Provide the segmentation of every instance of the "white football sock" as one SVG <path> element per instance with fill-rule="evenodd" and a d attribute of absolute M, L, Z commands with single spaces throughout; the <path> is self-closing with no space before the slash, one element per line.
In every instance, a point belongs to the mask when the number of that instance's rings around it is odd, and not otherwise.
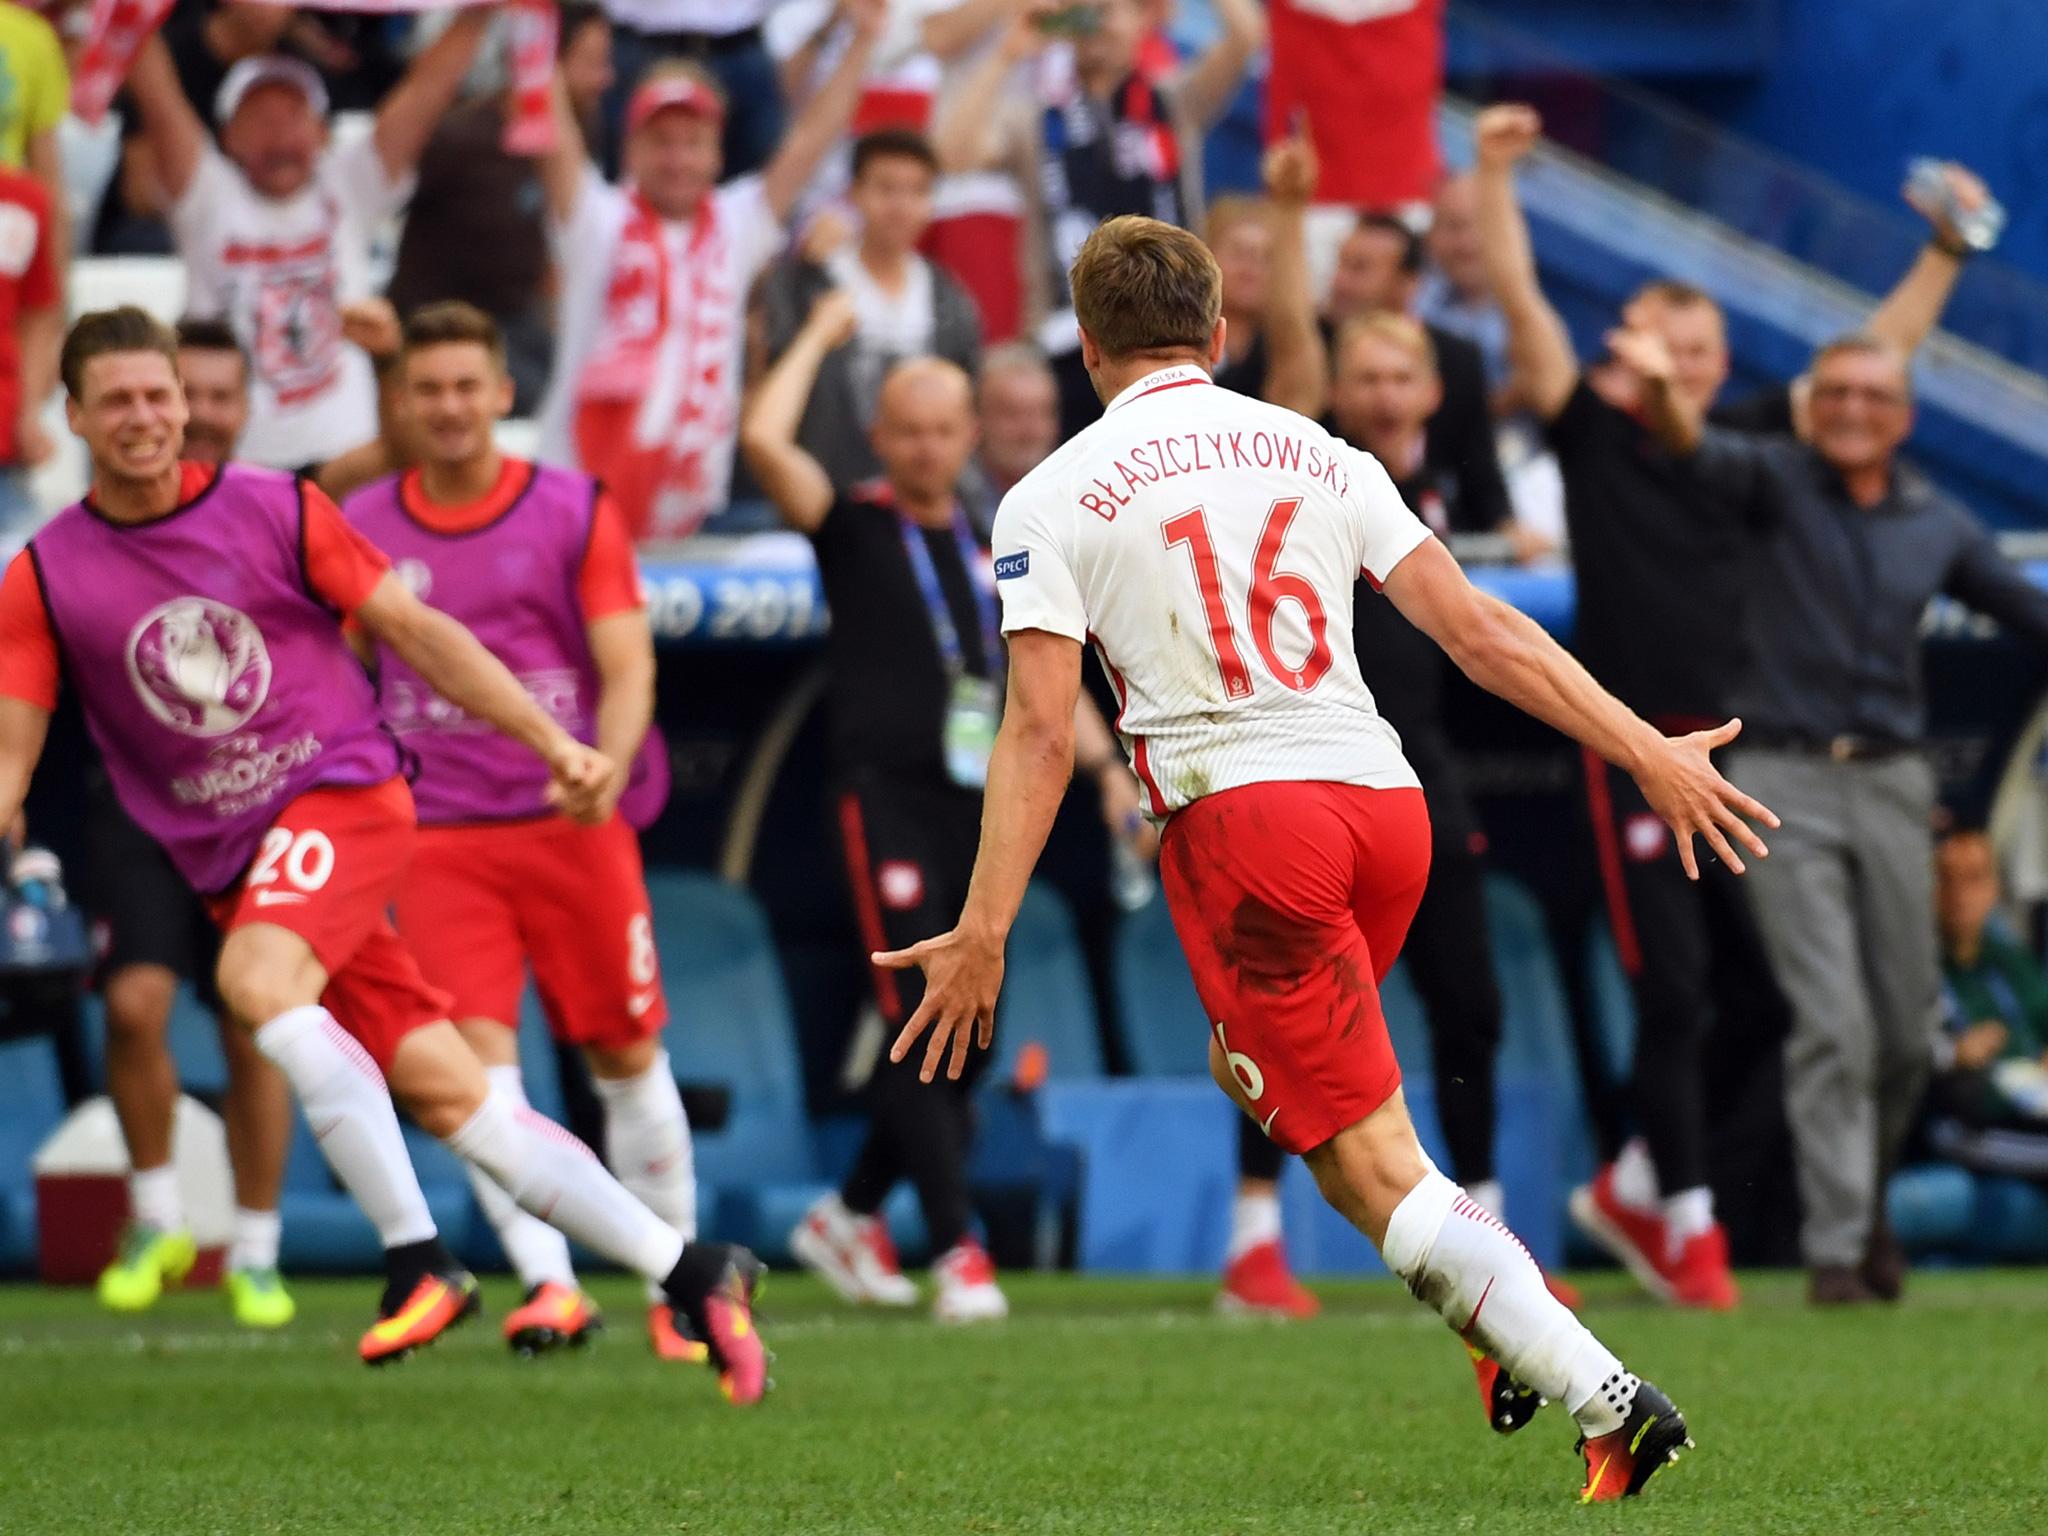
<path fill-rule="evenodd" d="M 522 1286 L 529 1291 L 543 1283 L 551 1282 L 574 1288 L 576 1283 L 567 1240 L 553 1227 L 522 1210 L 510 1195 L 473 1163 L 464 1163 L 471 1186 Z M 503 1094 L 516 1110 L 527 1108 L 520 1068 L 515 1064 L 486 1067 L 486 1072 L 495 1092 Z"/>
<path fill-rule="evenodd" d="M 636 1200 L 571 1133 L 528 1108 L 519 1108 L 494 1086 L 470 1120 L 446 1139 L 446 1145 L 459 1156 L 479 1166 L 523 1208 L 600 1255 L 651 1280 L 662 1280 L 674 1269 L 684 1247 L 683 1236 Z"/>
<path fill-rule="evenodd" d="M 1668 1255 L 1675 1258 L 1688 1240 L 1709 1230 L 1714 1222 L 1712 1189 L 1702 1185 L 1673 1194 L 1662 1201 L 1662 1211 L 1666 1226 Z"/>
<path fill-rule="evenodd" d="M 1467 1182 L 1464 1188 L 1473 1201 L 1491 1215 L 1504 1220 L 1505 1204 L 1503 1187 L 1497 1179 Z"/>
<path fill-rule="evenodd" d="M 132 1171 L 128 1180 L 130 1215 L 135 1222 L 165 1232 L 184 1231 L 186 1223 L 174 1164 L 167 1163 L 158 1168 Z"/>
<path fill-rule="evenodd" d="M 410 1161 L 385 1079 L 363 1047 L 343 1030 L 324 1007 L 309 1005 L 287 1011 L 260 1027 L 253 1036 L 260 1051 L 282 1071 L 296 1095 L 330 1168 L 373 1224 L 385 1249 L 435 1238 L 436 1228 Z"/>
<path fill-rule="evenodd" d="M 697 1192 L 692 1141 L 686 1114 L 667 1053 L 661 1051 L 646 1071 L 632 1078 L 608 1079 L 592 1075 L 593 1086 L 604 1107 L 608 1163 L 626 1189 L 689 1241 L 697 1236 Z M 659 1300 L 659 1286 L 650 1280 L 650 1300 Z"/>
<path fill-rule="evenodd" d="M 1273 1193 L 1248 1194 L 1240 1192 L 1234 1199 L 1231 1228 L 1225 1263 L 1234 1262 L 1250 1250 L 1265 1243 L 1278 1241 L 1283 1233 L 1279 1201 Z"/>
<path fill-rule="evenodd" d="M 231 1271 L 262 1271 L 277 1269 L 281 1232 L 281 1218 L 276 1210 L 262 1211 L 236 1206 L 233 1216 L 232 1235 L 225 1267 Z"/>
<path fill-rule="evenodd" d="M 1612 1431 L 1624 1421 L 1637 1382 L 1576 1317 L 1550 1294 L 1540 1270 L 1518 1239 L 1442 1174 L 1432 1168 L 1398 1205 L 1390 1219 L 1381 1252 L 1391 1268 L 1458 1333 L 1485 1351 L 1519 1382 L 1564 1405 L 1590 1439 Z"/>
<path fill-rule="evenodd" d="M 1616 1198 L 1624 1205 L 1644 1213 L 1655 1213 L 1659 1210 L 1660 1196 L 1656 1171 L 1645 1141 L 1638 1136 L 1626 1142 L 1614 1162 L 1613 1187 Z"/>

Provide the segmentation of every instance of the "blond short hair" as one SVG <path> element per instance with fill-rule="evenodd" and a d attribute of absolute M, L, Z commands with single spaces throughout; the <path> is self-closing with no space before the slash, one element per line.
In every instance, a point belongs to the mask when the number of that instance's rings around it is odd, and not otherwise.
<path fill-rule="evenodd" d="M 1336 337 L 1335 358 L 1339 364 L 1357 340 L 1369 336 L 1388 343 L 1407 353 L 1432 377 L 1439 374 L 1436 350 L 1425 326 L 1413 317 L 1398 312 L 1381 310 L 1359 314 L 1345 321 L 1339 329 Z"/>
<path fill-rule="evenodd" d="M 1069 273 L 1078 322 L 1109 360 L 1149 353 L 1189 350 L 1205 355 L 1221 313 L 1221 270 L 1207 245 L 1185 229 L 1147 217 L 1128 215 L 1106 220 L 1087 238 Z"/>

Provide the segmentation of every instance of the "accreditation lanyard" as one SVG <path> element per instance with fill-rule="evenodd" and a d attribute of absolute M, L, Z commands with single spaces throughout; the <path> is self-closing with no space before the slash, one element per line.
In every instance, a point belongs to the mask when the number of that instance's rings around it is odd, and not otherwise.
<path fill-rule="evenodd" d="M 905 553 L 929 618 L 934 638 L 949 680 L 966 675 L 966 660 L 959 633 L 922 528 L 898 509 L 896 514 Z M 1003 657 L 996 599 L 975 577 L 976 568 L 983 557 L 963 513 L 956 504 L 951 525 L 982 629 L 985 663 L 991 679 L 1001 674 Z"/>

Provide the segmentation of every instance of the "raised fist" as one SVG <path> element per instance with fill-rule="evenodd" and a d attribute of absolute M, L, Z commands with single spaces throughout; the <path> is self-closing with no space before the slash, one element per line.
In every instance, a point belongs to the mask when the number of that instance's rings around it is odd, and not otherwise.
<path fill-rule="evenodd" d="M 1476 156 L 1483 167 L 1500 168 L 1511 166 L 1529 152 L 1541 136 L 1542 120 L 1536 109 L 1520 104 L 1500 104 L 1483 109 L 1475 119 L 1473 129 Z"/>

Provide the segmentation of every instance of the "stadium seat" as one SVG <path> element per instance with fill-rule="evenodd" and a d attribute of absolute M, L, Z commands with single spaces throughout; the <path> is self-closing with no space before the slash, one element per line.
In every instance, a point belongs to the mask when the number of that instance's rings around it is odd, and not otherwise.
<path fill-rule="evenodd" d="M 997 1022 L 996 1060 L 983 1081 L 992 1089 L 1014 1082 L 1020 1057 L 1033 1047 L 1043 1048 L 1048 1078 L 1061 1081 L 1100 1077 L 1104 1069 L 1094 996 L 1068 904 L 1053 887 L 1041 881 L 1030 884 L 1007 945 L 1003 999 Z"/>
<path fill-rule="evenodd" d="M 1887 1190 L 1887 1213 L 1895 1234 L 1908 1253 L 1916 1258 L 1957 1255 L 1967 1251 L 1971 1243 L 1977 1203 L 1976 1180 L 1967 1170 L 1950 1164 L 1926 1164 L 1903 1169 L 1892 1178 Z"/>
<path fill-rule="evenodd" d="M 0 1044 L 0 1272 L 15 1273 L 33 1264 L 36 1228 L 35 1193 L 31 1162 L 38 1145 L 63 1121 L 65 1107 L 54 1050 L 47 1037 L 33 1036 Z"/>
<path fill-rule="evenodd" d="M 1166 901 L 1161 897 L 1121 917 L 1114 943 L 1114 980 L 1124 1056 L 1134 1074 L 1149 1077 L 1207 1075 L 1208 1024 L 1172 924 Z"/>
<path fill-rule="evenodd" d="M 802 1209 L 827 1186 L 819 1179 L 803 1100 L 801 1071 L 787 996 L 766 921 L 750 893 L 704 874 L 650 868 L 648 878 L 657 942 L 670 1011 L 664 1039 L 679 1082 L 728 1091 L 731 1105 L 721 1128 L 694 1130 L 702 1223 L 707 1231 L 760 1248 L 777 1250 Z"/>

